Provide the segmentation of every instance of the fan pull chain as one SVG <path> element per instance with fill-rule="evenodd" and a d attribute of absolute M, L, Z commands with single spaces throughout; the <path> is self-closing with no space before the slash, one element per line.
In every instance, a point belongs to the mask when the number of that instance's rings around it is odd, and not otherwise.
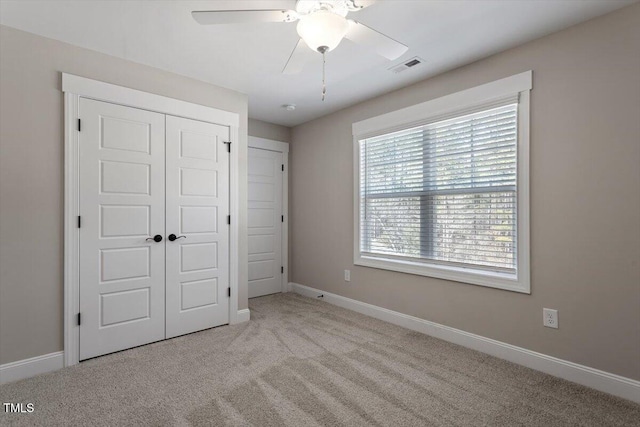
<path fill-rule="evenodd" d="M 323 60 L 323 66 L 322 85 L 322 101 L 326 100 L 325 99 L 326 91 L 326 87 L 325 70 L 326 66 L 325 55 L 326 51 L 324 51 L 322 52 Z"/>

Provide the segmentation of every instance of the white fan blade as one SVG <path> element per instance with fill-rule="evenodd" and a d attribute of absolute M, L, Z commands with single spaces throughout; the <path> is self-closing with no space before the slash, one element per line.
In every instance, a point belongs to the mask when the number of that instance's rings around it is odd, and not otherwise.
<path fill-rule="evenodd" d="M 193 11 L 192 16 L 197 22 L 203 25 L 233 24 L 238 23 L 251 23 L 274 22 L 292 22 L 297 20 L 297 15 L 294 11 L 286 10 L 230 10 L 226 11 Z"/>
<path fill-rule="evenodd" d="M 407 46 L 377 31 L 370 28 L 365 25 L 349 19 L 349 27 L 345 37 L 352 41 L 365 46 L 371 49 L 390 60 L 396 59 L 406 52 L 408 48 Z"/>
<path fill-rule="evenodd" d="M 317 53 L 313 52 L 304 41 L 305 40 L 300 39 L 290 56 L 282 72 L 284 74 L 296 74 L 302 71 L 304 67 Z"/>

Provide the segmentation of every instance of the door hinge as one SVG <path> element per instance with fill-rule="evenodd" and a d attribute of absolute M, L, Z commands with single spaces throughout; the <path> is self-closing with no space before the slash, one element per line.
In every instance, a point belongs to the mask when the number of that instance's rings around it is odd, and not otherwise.
<path fill-rule="evenodd" d="M 232 296 L 231 295 L 231 289 L 232 288 L 228 287 L 228 297 Z"/>
<path fill-rule="evenodd" d="M 81 130 L 81 120 L 79 117 L 77 120 L 78 132 L 82 131 Z"/>
<path fill-rule="evenodd" d="M 281 165 L 281 170 L 284 171 L 284 164 Z"/>
<path fill-rule="evenodd" d="M 227 224 L 229 224 L 230 226 L 231 222 L 231 217 L 229 214 L 227 217 Z"/>
<path fill-rule="evenodd" d="M 284 220 L 284 215 L 282 215 L 281 217 L 281 221 L 283 224 Z"/>
<path fill-rule="evenodd" d="M 223 141 L 223 143 L 227 145 L 227 150 L 230 154 L 231 150 L 231 143 L 233 142 L 229 141 Z"/>
<path fill-rule="evenodd" d="M 284 272 L 284 268 L 285 267 L 281 266 L 281 274 L 285 273 Z"/>
<path fill-rule="evenodd" d="M 78 216 L 77 219 L 77 227 L 80 228 L 81 228 L 81 216 Z"/>
<path fill-rule="evenodd" d="M 78 313 L 77 316 L 77 325 L 81 325 L 81 313 Z"/>

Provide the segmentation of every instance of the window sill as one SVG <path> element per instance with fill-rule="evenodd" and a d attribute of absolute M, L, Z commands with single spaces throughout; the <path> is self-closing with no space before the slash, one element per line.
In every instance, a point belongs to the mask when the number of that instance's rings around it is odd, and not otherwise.
<path fill-rule="evenodd" d="M 520 278 L 515 275 L 469 268 L 456 267 L 430 263 L 425 263 L 393 259 L 368 255 L 357 254 L 354 261 L 355 265 L 375 268 L 448 280 L 482 286 L 506 290 L 521 293 L 530 294 L 530 284 L 528 278 Z"/>

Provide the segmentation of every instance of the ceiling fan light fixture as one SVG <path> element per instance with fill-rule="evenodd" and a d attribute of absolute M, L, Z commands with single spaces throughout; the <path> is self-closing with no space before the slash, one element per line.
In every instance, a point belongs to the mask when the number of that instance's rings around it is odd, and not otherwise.
<path fill-rule="evenodd" d="M 346 18 L 335 13 L 325 10 L 320 10 L 309 15 L 301 17 L 297 25 L 297 31 L 299 35 L 312 50 L 317 51 L 330 51 L 336 48 L 347 33 L 349 24 Z"/>

